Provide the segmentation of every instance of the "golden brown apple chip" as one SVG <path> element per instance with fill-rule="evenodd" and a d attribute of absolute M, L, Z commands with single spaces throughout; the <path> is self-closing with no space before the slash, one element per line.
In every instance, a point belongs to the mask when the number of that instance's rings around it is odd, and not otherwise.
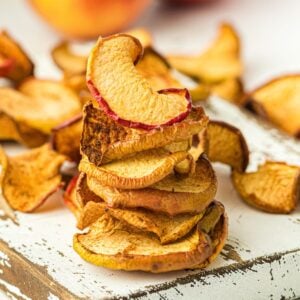
<path fill-rule="evenodd" d="M 227 123 L 219 121 L 210 121 L 206 133 L 207 141 L 205 145 L 205 151 L 209 159 L 214 162 L 219 162 L 227 164 L 237 171 L 242 172 L 246 169 L 249 159 L 249 153 L 247 144 L 240 130 L 233 126 Z"/>
<path fill-rule="evenodd" d="M 0 162 L 2 166 L 2 194 L 10 206 L 14 209 L 25 212 L 30 212 L 38 207 L 61 186 L 61 181 L 60 168 L 65 160 L 64 156 L 51 150 L 49 144 L 46 144 L 38 148 L 26 152 L 20 155 L 8 158 L 1 148 L 0 158 Z"/>
<path fill-rule="evenodd" d="M 58 82 L 47 80 L 38 80 L 33 78 L 27 80 L 20 85 L 19 91 L 7 87 L 0 88 L 0 112 L 8 116 L 16 122 L 14 123 L 22 124 L 46 134 L 50 134 L 52 128 L 58 125 L 64 121 L 80 113 L 81 109 L 80 101 L 77 95 L 69 88 Z"/>
<path fill-rule="evenodd" d="M 4 69 L 6 70 L 1 72 L 1 65 L 0 68 L 0 76 L 2 76 L 12 80 L 13 81 L 18 82 L 29 76 L 33 75 L 33 68 L 34 68 L 33 64 L 28 56 L 21 47 L 8 33 L 4 31 L 0 31 L 0 54 L 1 60 L 5 62 L 5 66 Z"/>
<path fill-rule="evenodd" d="M 159 239 L 151 234 L 142 231 L 136 230 L 131 226 L 112 217 L 108 214 L 104 214 L 99 220 L 92 225 L 89 232 L 84 234 L 78 234 L 74 236 L 73 245 L 76 252 L 84 259 L 93 264 L 113 269 L 130 270 L 141 270 L 156 273 L 185 269 L 194 267 L 206 262 L 214 253 L 219 241 L 218 237 L 227 232 L 227 224 L 224 220 L 223 214 L 218 220 L 209 223 L 217 223 L 216 227 L 211 229 L 209 235 L 202 230 L 201 226 L 197 226 L 184 238 L 176 242 L 164 245 L 161 244 Z"/>
<path fill-rule="evenodd" d="M 300 187 L 300 167 L 290 166 L 284 163 L 276 162 L 266 162 L 265 164 L 260 166 L 256 172 L 248 173 L 239 173 L 238 171 L 234 171 L 232 175 L 233 184 L 240 195 L 248 204 L 268 212 L 277 213 L 289 213 L 295 209 L 299 197 Z"/>
<path fill-rule="evenodd" d="M 287 75 L 272 80 L 247 95 L 245 100 L 246 106 L 256 113 L 270 121 L 278 127 L 293 136 L 300 136 L 300 75 Z"/>
<path fill-rule="evenodd" d="M 93 164 L 84 155 L 79 165 L 79 171 L 86 173 L 89 177 L 93 177 L 101 183 L 101 184 L 113 187 L 127 189 L 136 189 L 146 187 L 162 179 L 172 172 L 175 165 L 186 158 L 187 152 L 182 151 L 180 152 L 170 153 L 163 149 L 153 149 L 137 153 L 137 154 L 131 157 L 111 162 L 98 167 Z"/>
<path fill-rule="evenodd" d="M 195 56 L 168 56 L 167 58 L 171 65 L 176 69 L 189 76 L 196 78 L 202 82 L 213 83 L 219 82 L 231 78 L 239 78 L 242 73 L 242 64 L 240 56 L 240 43 L 239 38 L 234 28 L 229 24 L 222 24 L 219 30 L 219 33 L 217 38 L 211 46 L 202 54 Z"/>
<path fill-rule="evenodd" d="M 0 54 L 0 77 L 4 77 L 7 76 L 13 67 L 14 61 L 12 59 L 3 57 Z"/>
<path fill-rule="evenodd" d="M 189 89 L 193 102 L 203 101 L 207 99 L 211 92 L 211 89 L 209 85 L 202 83 L 197 83 L 199 84 L 194 87 Z"/>
<path fill-rule="evenodd" d="M 163 147 L 172 143 L 177 142 L 185 141 L 201 131 L 208 124 L 208 119 L 202 108 L 198 107 L 193 109 L 187 118 L 183 121 L 167 127 L 150 131 L 138 130 L 123 127 L 106 116 L 101 110 L 94 107 L 90 102 L 84 109 L 84 121 L 81 148 L 82 153 L 88 157 L 90 161 L 96 165 L 123 158 L 131 154 L 142 151 L 155 148 Z"/>
<path fill-rule="evenodd" d="M 80 141 L 82 130 L 82 115 L 80 114 L 52 129 L 51 143 L 54 150 L 66 156 L 69 160 L 77 162 L 81 159 L 80 150 Z"/>
<path fill-rule="evenodd" d="M 0 141 L 11 140 L 16 141 L 29 147 L 37 147 L 43 144 L 48 141 L 49 137 L 45 134 L 40 131 L 30 127 L 22 122 L 17 122 L 12 118 L 4 113 L 0 113 Z"/>
<path fill-rule="evenodd" d="M 139 28 L 134 28 L 126 32 L 127 34 L 132 36 L 138 39 L 144 48 L 146 48 L 151 47 L 153 40 L 151 33 L 146 29 L 142 27 L 137 27 Z"/>

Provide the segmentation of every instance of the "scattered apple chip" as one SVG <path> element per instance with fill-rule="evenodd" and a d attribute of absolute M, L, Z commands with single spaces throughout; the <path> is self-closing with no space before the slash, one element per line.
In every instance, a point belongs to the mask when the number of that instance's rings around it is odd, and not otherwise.
<path fill-rule="evenodd" d="M 170 217 L 162 214 L 155 213 L 140 209 L 137 210 L 121 209 L 112 208 L 108 210 L 109 214 L 115 218 L 132 226 L 143 231 L 154 233 L 159 239 L 162 244 L 166 244 L 174 242 L 187 235 L 191 231 L 204 215 L 204 211 L 196 215 L 184 214 L 179 215 Z"/>
<path fill-rule="evenodd" d="M 125 34 L 121 34 L 99 39 L 89 56 L 87 68 L 87 83 L 91 93 L 108 116 L 124 126 L 134 128 L 149 130 L 166 126 L 179 122 L 186 118 L 191 109 L 191 101 L 189 93 L 186 89 L 168 89 L 157 92 L 152 89 L 150 84 L 137 70 L 134 64 L 140 59 L 143 50 L 139 41 L 133 37 Z"/>
<path fill-rule="evenodd" d="M 14 209 L 25 212 L 30 212 L 38 207 L 61 186 L 61 181 L 60 168 L 65 160 L 64 156 L 51 150 L 49 144 L 46 144 L 38 148 L 26 152 L 20 155 L 8 158 L 1 148 L 0 157 L 0 162 L 2 166 L 2 194 L 10 206 Z"/>
<path fill-rule="evenodd" d="M 207 99 L 210 94 L 210 89 L 209 85 L 203 83 L 199 83 L 198 85 L 193 88 L 189 89 L 191 96 L 193 102 L 203 101 Z"/>
<path fill-rule="evenodd" d="M 197 163 L 196 173 L 187 179 L 186 177 L 178 177 L 174 175 L 168 177 L 158 184 L 159 189 L 150 187 L 141 189 L 130 190 L 130 189 L 125 190 L 103 185 L 98 180 L 93 177 L 87 177 L 87 185 L 90 190 L 106 202 L 109 207 L 120 208 L 145 208 L 154 211 L 168 214 L 169 215 L 176 215 L 184 213 L 198 213 L 204 210 L 211 202 L 216 194 L 217 184 L 216 177 L 211 167 L 208 167 L 208 161 L 200 159 Z M 182 181 L 182 188 L 179 193 L 176 190 Z M 165 186 L 164 181 L 168 182 L 171 186 Z M 195 190 L 194 184 L 198 185 Z"/>
<path fill-rule="evenodd" d="M 30 127 L 25 124 L 21 122 L 17 122 L 12 118 L 4 113 L 0 113 L 0 141 L 5 141 L 9 140 L 16 141 L 27 146 L 31 148 L 40 146 L 46 142 L 47 142 L 49 137 L 45 134 L 40 131 Z"/>
<path fill-rule="evenodd" d="M 81 159 L 80 150 L 80 141 L 82 130 L 82 115 L 80 114 L 52 129 L 51 143 L 54 150 L 64 155 L 69 158 L 69 160 L 77 162 Z"/>
<path fill-rule="evenodd" d="M 290 166 L 284 163 L 276 162 L 266 162 L 265 164 L 260 166 L 256 172 L 248 173 L 239 173 L 238 171 L 234 171 L 232 175 L 233 184 L 243 200 L 244 200 L 249 204 L 255 207 L 271 213 L 289 213 L 295 209 L 300 192 L 300 167 Z"/>
<path fill-rule="evenodd" d="M 141 270 L 156 273 L 192 268 L 196 266 L 200 267 L 202 263 L 206 262 L 213 253 L 218 245 L 214 238 L 223 234 L 227 229 L 227 224 L 220 227 L 220 224 L 225 224 L 223 215 L 215 222 L 210 221 L 210 223 L 217 223 L 216 227 L 211 229 L 209 235 L 202 230 L 201 226 L 196 226 L 196 228 L 190 232 L 188 236 L 174 243 L 162 245 L 158 238 L 146 232 L 136 230 L 131 226 L 112 217 L 108 214 L 104 214 L 98 221 L 92 224 L 88 233 L 74 235 L 73 246 L 76 252 L 84 259 L 93 264 L 113 269 L 130 270 Z"/>
<path fill-rule="evenodd" d="M 300 136 L 300 75 L 287 75 L 289 76 L 284 76 L 274 79 L 253 91 L 246 96 L 246 106 L 258 114 L 267 119 L 289 134 L 295 136 Z"/>
<path fill-rule="evenodd" d="M 142 151 L 166 146 L 172 143 L 185 141 L 200 132 L 208 124 L 208 119 L 201 107 L 193 108 L 188 117 L 182 122 L 166 127 L 149 131 L 139 130 L 123 127 L 106 116 L 101 110 L 94 107 L 91 102 L 84 107 L 84 121 L 82 138 L 81 143 L 81 150 L 83 154 L 87 156 L 90 161 L 96 165 L 123 158 L 131 154 Z"/>
<path fill-rule="evenodd" d="M 247 144 L 242 134 L 239 129 L 227 123 L 219 121 L 210 121 L 208 125 L 206 135 L 207 141 L 205 145 L 205 151 L 209 159 L 214 162 L 219 162 L 224 163 L 230 165 L 234 169 L 240 172 L 244 172 L 247 167 L 249 159 L 249 153 Z"/>
<path fill-rule="evenodd" d="M 203 82 L 212 83 L 220 82 L 229 78 L 239 78 L 242 73 L 242 65 L 240 57 L 240 45 L 239 38 L 234 28 L 228 24 L 223 24 L 220 28 L 218 37 L 207 51 L 197 56 L 169 56 L 167 58 L 171 65 L 176 69 L 187 75 L 197 79 Z"/>
<path fill-rule="evenodd" d="M 1 62 L 0 65 L 0 76 L 2 76 L 12 80 L 18 82 L 29 76 L 33 75 L 33 64 L 27 55 L 17 42 L 13 40 L 11 36 L 5 31 L 0 31 L 0 57 L 1 57 L 0 61 L 4 62 L 5 67 L 2 66 L 2 73 L 1 70 Z"/>
<path fill-rule="evenodd" d="M 76 94 L 69 88 L 55 81 L 42 80 L 32 79 L 27 80 L 21 84 L 18 91 L 11 88 L 0 88 L 0 96 L 1 100 L 0 105 L 0 111 L 10 117 L 17 123 L 21 123 L 46 134 L 50 134 L 52 128 L 79 113 L 81 109 L 80 101 Z"/>
<path fill-rule="evenodd" d="M 135 28 L 126 32 L 127 34 L 132 36 L 138 39 L 143 47 L 146 48 L 151 47 L 152 41 L 153 39 L 151 34 L 147 29 L 140 27 L 139 28 Z"/>
<path fill-rule="evenodd" d="M 89 177 L 93 177 L 101 183 L 101 184 L 113 187 L 127 189 L 139 189 L 150 185 L 162 179 L 172 172 L 175 165 L 186 158 L 188 152 L 180 151 L 182 152 L 170 153 L 163 149 L 154 149 L 137 153 L 137 154 L 132 157 L 122 159 L 98 167 L 92 164 L 84 155 L 79 165 L 79 171 L 86 173 Z"/>

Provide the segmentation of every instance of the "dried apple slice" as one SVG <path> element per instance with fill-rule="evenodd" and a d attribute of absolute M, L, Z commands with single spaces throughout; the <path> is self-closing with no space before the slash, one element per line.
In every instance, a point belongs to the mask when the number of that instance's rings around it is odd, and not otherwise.
<path fill-rule="evenodd" d="M 49 144 L 46 144 L 38 148 L 26 152 L 20 155 L 8 158 L 1 148 L 0 157 L 0 163 L 2 166 L 2 194 L 10 206 L 14 209 L 25 212 L 30 212 L 38 207 L 61 186 L 61 181 L 60 168 L 65 160 L 64 156 L 51 150 Z"/>
<path fill-rule="evenodd" d="M 219 219 L 216 226 L 210 230 L 209 234 L 202 231 L 201 226 L 197 226 L 188 236 L 174 243 L 162 245 L 158 238 L 146 232 L 134 230 L 134 228 L 113 218 L 109 214 L 105 214 L 96 222 L 91 227 L 88 233 L 75 235 L 73 241 L 73 246 L 76 252 L 85 260 L 93 264 L 113 269 L 130 270 L 140 270 L 157 273 L 191 268 L 207 261 L 211 255 L 213 255 L 218 244 L 219 239 L 214 239 L 227 231 L 227 224 L 224 220 L 223 214 Z"/>
<path fill-rule="evenodd" d="M 155 149 L 137 153 L 135 156 L 116 161 L 97 167 L 94 165 L 84 156 L 79 165 L 79 170 L 87 174 L 88 176 L 93 177 L 101 183 L 101 184 L 113 187 L 127 189 L 136 189 L 148 186 L 160 180 L 172 172 L 175 165 L 186 158 L 187 152 L 181 151 L 183 152 L 170 153 L 163 149 Z"/>
<path fill-rule="evenodd" d="M 172 143 L 184 141 L 199 133 L 208 124 L 208 119 L 202 108 L 198 107 L 193 109 L 187 118 L 183 121 L 170 126 L 159 129 L 155 129 L 150 131 L 136 130 L 124 127 L 115 122 L 106 116 L 101 110 L 94 107 L 91 102 L 84 107 L 84 121 L 82 138 L 81 143 L 81 152 L 88 157 L 91 162 L 98 166 L 104 163 L 115 160 L 124 158 L 130 154 L 150 149 L 163 147 Z"/>
<path fill-rule="evenodd" d="M 222 24 L 219 30 L 219 33 L 217 38 L 211 46 L 202 54 L 195 56 L 168 56 L 167 58 L 171 65 L 176 69 L 189 76 L 196 78 L 201 81 L 211 83 L 219 82 L 229 78 L 239 78 L 242 73 L 242 65 L 240 57 L 240 45 L 239 38 L 234 28 L 229 24 Z"/>
<path fill-rule="evenodd" d="M 245 100 L 246 106 L 256 113 L 270 121 L 289 134 L 295 136 L 300 136 L 300 75 L 287 75 L 272 80 L 253 91 L 247 95 Z"/>
<path fill-rule="evenodd" d="M 99 39 L 89 56 L 87 68 L 87 83 L 91 93 L 108 116 L 124 126 L 149 130 L 179 122 L 186 118 L 191 108 L 191 101 L 189 93 L 186 89 L 170 89 L 157 92 L 152 89 L 150 83 L 140 75 L 134 65 L 139 59 L 142 53 L 142 47 L 139 41 L 131 36 L 122 34 Z"/>
<path fill-rule="evenodd" d="M 0 54 L 2 61 L 6 59 L 6 71 L 1 73 L 1 66 L 0 69 L 0 75 L 12 80 L 18 82 L 29 76 L 33 75 L 33 64 L 27 55 L 18 43 L 14 40 L 12 38 L 8 33 L 4 31 L 0 31 Z"/>
<path fill-rule="evenodd" d="M 82 115 L 80 114 L 52 129 L 51 143 L 54 150 L 66 156 L 72 161 L 78 162 L 81 158 L 80 151 L 80 141 L 82 130 Z"/>
<path fill-rule="evenodd" d="M 120 209 L 112 208 L 108 210 L 109 214 L 115 218 L 132 226 L 143 231 L 154 233 L 159 239 L 162 244 L 166 244 L 174 242 L 187 235 L 191 231 L 204 215 L 204 211 L 196 215 L 184 214 L 178 215 L 172 217 L 139 209 L 138 210 Z"/>
<path fill-rule="evenodd" d="M 87 185 L 90 190 L 106 202 L 109 207 L 120 208 L 145 208 L 157 212 L 165 213 L 169 215 L 176 215 L 184 213 L 198 213 L 204 210 L 211 202 L 216 194 L 217 186 L 216 177 L 211 167 L 207 161 L 201 159 L 197 162 L 198 166 L 194 174 L 190 175 L 189 179 L 183 177 L 179 178 L 174 175 L 170 178 L 161 180 L 170 183 L 170 186 L 165 186 L 162 181 L 158 186 L 160 189 L 150 187 L 141 189 L 131 190 L 119 189 L 108 186 L 102 185 L 98 180 L 93 177 L 87 177 Z M 180 192 L 176 191 L 178 186 L 183 186 Z M 175 191 L 171 191 L 174 187 Z"/>
<path fill-rule="evenodd" d="M 19 88 L 20 92 L 10 88 L 0 88 L 0 96 L 1 100 L 0 105 L 0 112 L 4 113 L 13 119 L 17 123 L 21 123 L 46 134 L 50 134 L 52 128 L 80 112 L 81 108 L 80 101 L 77 95 L 69 88 L 57 82 L 44 80 L 30 79 L 24 82 Z"/>
<path fill-rule="evenodd" d="M 153 40 L 151 33 L 146 29 L 142 27 L 138 27 L 140 28 L 134 28 L 126 32 L 126 34 L 130 35 L 134 37 L 139 40 L 141 44 L 144 48 L 151 47 Z"/>
<path fill-rule="evenodd" d="M 230 165 L 234 169 L 242 173 L 247 167 L 249 159 L 249 153 L 247 144 L 242 134 L 239 129 L 227 123 L 219 121 L 210 121 L 206 131 L 207 142 L 205 145 L 205 151 L 208 157 L 211 161 L 224 163 Z"/>
<path fill-rule="evenodd" d="M 13 60 L 9 58 L 5 58 L 0 55 L 0 77 L 4 77 L 9 74 L 9 73 L 13 67 L 14 63 L 14 61 Z"/>
<path fill-rule="evenodd" d="M 243 200 L 245 200 L 248 204 L 268 212 L 277 213 L 289 213 L 295 209 L 300 191 L 300 168 L 295 166 L 290 166 L 284 163 L 276 162 L 266 162 L 265 164 L 260 166 L 256 172 L 248 173 L 239 173 L 238 171 L 234 171 L 232 175 L 233 184 Z"/>

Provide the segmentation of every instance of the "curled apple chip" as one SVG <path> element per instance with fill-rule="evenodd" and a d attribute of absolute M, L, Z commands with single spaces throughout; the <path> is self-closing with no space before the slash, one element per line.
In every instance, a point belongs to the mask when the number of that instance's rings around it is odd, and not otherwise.
<path fill-rule="evenodd" d="M 52 129 L 51 143 L 54 150 L 66 156 L 69 160 L 77 162 L 81 159 L 80 150 L 80 141 L 82 130 L 82 115 L 80 114 L 71 119 L 64 122 L 58 126 Z"/>
<path fill-rule="evenodd" d="M 0 105 L 0 111 L 10 117 L 17 123 L 21 123 L 46 134 L 50 134 L 52 128 L 80 112 L 81 108 L 80 101 L 76 94 L 72 90 L 60 83 L 53 81 L 32 79 L 27 80 L 21 84 L 18 91 L 11 88 L 0 88 L 0 96 L 1 100 Z"/>
<path fill-rule="evenodd" d="M 161 190 L 151 187 L 140 189 L 120 189 L 108 186 L 102 185 L 98 180 L 93 177 L 87 177 L 87 185 L 90 190 L 106 202 L 109 207 L 118 208 L 145 208 L 155 212 L 165 213 L 171 216 L 186 213 L 198 213 L 204 210 L 211 202 L 216 194 L 217 184 L 215 174 L 207 169 L 204 164 L 198 167 L 197 173 L 193 175 L 193 178 L 186 179 L 186 178 L 177 179 L 176 175 L 173 175 L 173 182 L 176 181 L 179 186 L 180 182 L 194 184 L 195 182 L 199 185 L 197 190 L 191 193 L 188 189 L 193 187 L 185 185 L 185 190 L 180 192 L 172 191 L 168 191 L 173 188 L 172 184 L 169 188 L 165 187 L 166 190 Z M 169 177 L 168 181 L 172 183 L 172 181 Z M 161 183 L 160 188 L 164 187 Z"/>
<path fill-rule="evenodd" d="M 270 121 L 289 134 L 295 136 L 300 136 L 300 75 L 291 75 L 287 76 L 283 76 L 272 80 L 247 95 L 245 100 L 246 106 L 256 113 Z"/>
<path fill-rule="evenodd" d="M 12 118 L 4 113 L 0 113 L 0 141 L 5 141 L 9 140 L 16 141 L 27 146 L 31 148 L 40 146 L 46 142 L 47 142 L 49 137 L 45 134 L 40 131 L 30 127 L 25 124 L 21 122 L 17 122 Z"/>
<path fill-rule="evenodd" d="M 186 89 L 168 89 L 157 92 L 152 89 L 150 84 L 137 70 L 134 64 L 140 59 L 143 50 L 141 44 L 136 38 L 125 34 L 121 34 L 99 39 L 89 56 L 87 68 L 87 83 L 90 90 L 102 109 L 108 116 L 124 126 L 149 130 L 171 125 L 186 118 L 191 109 L 191 101 L 189 93 Z"/>
<path fill-rule="evenodd" d="M 142 151 L 166 146 L 172 143 L 185 141 L 201 131 L 208 124 L 208 119 L 202 108 L 198 107 L 193 109 L 187 118 L 182 122 L 158 129 L 154 129 L 150 131 L 138 130 L 124 127 L 109 118 L 99 109 L 95 107 L 90 103 L 84 107 L 84 121 L 82 138 L 81 143 L 81 150 L 83 154 L 87 156 L 90 161 L 96 165 L 123 158 L 131 154 Z"/>
<path fill-rule="evenodd" d="M 211 161 L 224 163 L 230 165 L 234 169 L 242 173 L 247 167 L 249 159 L 249 152 L 247 144 L 242 134 L 239 129 L 227 123 L 219 121 L 210 121 L 209 125 L 208 125 L 206 134 L 207 138 L 207 141 L 205 145 L 205 151 L 208 157 Z"/>
<path fill-rule="evenodd" d="M 51 150 L 49 144 L 46 144 L 42 146 L 26 152 L 20 155 L 12 157 L 7 157 L 2 149 L 0 155 L 0 162 L 2 166 L 2 193 L 7 202 L 13 209 L 25 212 L 30 212 L 38 207 L 61 186 L 61 181 L 60 168 L 65 160 L 64 156 Z"/>
<path fill-rule="evenodd" d="M 256 172 L 248 173 L 239 173 L 238 171 L 234 171 L 232 175 L 233 184 L 243 200 L 245 200 L 250 205 L 268 212 L 277 213 L 289 213 L 295 209 L 300 191 L 300 168 L 295 166 L 291 166 L 284 163 L 276 162 L 266 162 L 265 164 L 260 166 Z"/>
<path fill-rule="evenodd" d="M 151 47 L 153 40 L 151 33 L 146 29 L 142 27 L 137 27 L 139 28 L 134 28 L 126 32 L 126 34 L 130 35 L 134 37 L 139 40 L 141 44 L 144 48 Z"/>
<path fill-rule="evenodd" d="M 195 56 L 168 56 L 167 58 L 171 65 L 176 69 L 189 76 L 196 78 L 201 81 L 211 83 L 219 82 L 229 78 L 239 78 L 242 73 L 242 65 L 240 57 L 240 43 L 239 38 L 234 28 L 228 24 L 222 24 L 219 30 L 218 36 L 212 45 L 202 54 Z"/>
<path fill-rule="evenodd" d="M 186 158 L 187 152 L 182 151 L 180 152 L 171 153 L 163 149 L 154 149 L 137 153 L 136 155 L 109 163 L 98 167 L 93 164 L 84 156 L 79 165 L 79 171 L 86 173 L 89 177 L 93 177 L 101 183 L 101 184 L 113 187 L 127 189 L 139 189 L 150 185 L 162 179 L 172 172 L 175 165 Z"/>
<path fill-rule="evenodd" d="M 219 239 L 214 239 L 227 231 L 227 224 L 224 220 L 223 215 L 216 221 L 209 223 L 216 223 L 215 228 L 211 228 L 209 233 L 204 232 L 200 226 L 196 226 L 186 237 L 176 242 L 164 245 L 161 244 L 158 238 L 146 232 L 136 230 L 131 226 L 112 217 L 108 214 L 104 214 L 100 219 L 91 226 L 89 232 L 84 234 L 75 234 L 73 241 L 73 246 L 76 252 L 85 260 L 93 264 L 113 269 L 118 269 L 131 271 L 135 270 L 139 270 L 157 273 L 192 268 L 206 262 L 218 246 Z M 220 205 L 216 203 L 213 205 Z"/>
<path fill-rule="evenodd" d="M 4 61 L 4 65 L 6 65 L 5 70 L 1 72 L 1 62 L 0 65 L 0 76 L 2 76 L 12 80 L 18 82 L 29 76 L 33 75 L 33 64 L 28 56 L 21 47 L 8 33 L 4 31 L 0 31 L 0 57 L 1 57 L 0 61 Z"/>

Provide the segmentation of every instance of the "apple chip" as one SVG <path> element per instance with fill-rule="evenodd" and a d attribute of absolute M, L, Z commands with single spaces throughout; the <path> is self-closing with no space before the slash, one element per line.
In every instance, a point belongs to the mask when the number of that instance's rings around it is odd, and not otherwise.
<path fill-rule="evenodd" d="M 196 215 L 184 214 L 179 215 L 172 217 L 161 214 L 155 213 L 140 209 L 137 210 L 121 209 L 112 208 L 108 210 L 109 214 L 115 218 L 132 226 L 143 231 L 152 233 L 156 235 L 159 239 L 162 244 L 166 244 L 174 242 L 187 235 L 195 226 L 204 215 L 204 211 Z"/>
<path fill-rule="evenodd" d="M 0 105 L 0 111 L 10 117 L 17 123 L 21 123 L 46 134 L 50 134 L 52 128 L 80 112 L 81 108 L 80 101 L 76 94 L 69 88 L 58 82 L 45 80 L 38 80 L 32 78 L 21 84 L 18 91 L 11 88 L 0 88 L 0 96 L 1 100 Z"/>
<path fill-rule="evenodd" d="M 192 268 L 206 262 L 214 253 L 219 241 L 217 238 L 227 231 L 227 224 L 224 220 L 223 214 L 218 220 L 209 223 L 216 223 L 215 228 L 211 228 L 209 234 L 203 231 L 201 226 L 196 226 L 196 228 L 190 232 L 188 236 L 176 242 L 164 245 L 161 244 L 158 238 L 146 232 L 136 230 L 131 226 L 112 217 L 108 214 L 104 214 L 99 220 L 92 225 L 88 233 L 74 235 L 73 246 L 76 252 L 85 260 L 93 264 L 113 269 L 129 270 L 139 270 L 157 273 Z"/>
<path fill-rule="evenodd" d="M 245 100 L 246 106 L 256 113 L 270 121 L 289 134 L 295 136 L 300 136 L 300 75 L 290 75 L 284 76 L 272 80 L 247 95 Z"/>
<path fill-rule="evenodd" d="M 132 36 L 139 40 L 141 44 L 144 48 L 150 47 L 152 43 L 153 38 L 152 37 L 151 33 L 146 29 L 141 27 L 137 28 L 134 28 L 126 32 L 127 34 Z"/>
<path fill-rule="evenodd" d="M 248 204 L 268 212 L 275 213 L 289 213 L 295 209 L 300 191 L 300 168 L 295 166 L 290 166 L 284 163 L 276 162 L 266 162 L 265 164 L 260 166 L 256 172 L 248 173 L 239 173 L 238 171 L 234 171 L 232 175 L 233 184 L 243 200 L 245 200 Z"/>
<path fill-rule="evenodd" d="M 47 142 L 49 137 L 45 134 L 40 131 L 30 127 L 25 124 L 21 122 L 17 122 L 12 118 L 4 113 L 0 113 L 0 141 L 4 141 L 11 140 L 16 141 L 29 147 L 36 147 L 40 146 L 46 142 Z"/>
<path fill-rule="evenodd" d="M 38 148 L 26 152 L 20 155 L 12 157 L 7 157 L 3 150 L 1 150 L 0 157 L 0 163 L 2 166 L 2 193 L 7 202 L 13 209 L 25 212 L 30 212 L 38 207 L 51 195 L 61 187 L 61 181 L 60 168 L 65 160 L 64 156 L 51 150 L 49 144 L 46 144 Z"/>
<path fill-rule="evenodd" d="M 203 83 L 199 83 L 198 85 L 193 88 L 191 88 L 189 89 L 191 96 L 193 102 L 203 101 L 207 99 L 209 97 L 210 93 L 210 89 L 209 85 Z"/>
<path fill-rule="evenodd" d="M 98 167 L 92 164 L 84 155 L 79 165 L 79 171 L 86 173 L 89 177 L 93 177 L 101 183 L 101 184 L 113 187 L 127 189 L 139 189 L 150 185 L 162 179 L 172 172 L 175 165 L 186 158 L 187 152 L 182 151 L 180 152 L 170 153 L 163 149 L 154 149 L 138 153 L 131 157 L 109 163 Z"/>
<path fill-rule="evenodd" d="M 212 45 L 202 54 L 195 56 L 169 56 L 167 58 L 171 65 L 176 69 L 187 75 L 197 79 L 203 82 L 212 83 L 216 83 L 231 78 L 239 78 L 242 73 L 242 65 L 240 57 L 240 45 L 239 38 L 234 28 L 228 24 L 222 24 L 219 30 L 219 35 Z"/>
<path fill-rule="evenodd" d="M 207 138 L 207 142 L 205 146 L 205 151 L 208 157 L 211 161 L 224 163 L 230 165 L 234 169 L 242 173 L 247 167 L 249 159 L 249 153 L 247 144 L 240 130 L 233 126 L 227 123 L 219 121 L 210 121 L 209 125 L 208 125 L 206 134 Z"/>
<path fill-rule="evenodd" d="M 12 80 L 18 82 L 29 76 L 33 75 L 33 64 L 27 55 L 18 43 L 12 39 L 12 38 L 8 33 L 4 31 L 0 31 L 0 55 L 2 63 L 2 69 L 0 64 L 0 76 L 2 76 Z"/>
<path fill-rule="evenodd" d="M 181 121 L 186 118 L 191 109 L 191 101 L 189 93 L 186 89 L 168 89 L 157 92 L 152 89 L 150 84 L 137 70 L 135 66 L 141 56 L 143 49 L 139 41 L 130 35 L 120 34 L 104 38 L 100 38 L 93 49 L 89 56 L 87 68 L 87 83 L 91 93 L 98 102 L 103 111 L 111 118 L 126 127 L 137 128 L 148 130 L 164 126 L 168 126 Z"/>
<path fill-rule="evenodd" d="M 81 150 L 83 154 L 87 156 L 90 161 L 96 165 L 100 165 L 107 162 L 123 158 L 131 154 L 142 151 L 155 148 L 163 147 L 172 143 L 185 141 L 201 131 L 208 124 L 208 119 L 201 107 L 193 108 L 188 117 L 183 121 L 170 126 L 159 129 L 155 129 L 150 131 L 139 130 L 123 127 L 106 116 L 101 110 L 94 107 L 91 102 L 84 107 L 84 121 L 82 138 L 81 143 Z"/>
<path fill-rule="evenodd" d="M 82 130 L 82 115 L 80 114 L 52 129 L 51 143 L 54 150 L 66 156 L 69 160 L 77 162 L 81 159 L 80 150 L 80 141 Z"/>

